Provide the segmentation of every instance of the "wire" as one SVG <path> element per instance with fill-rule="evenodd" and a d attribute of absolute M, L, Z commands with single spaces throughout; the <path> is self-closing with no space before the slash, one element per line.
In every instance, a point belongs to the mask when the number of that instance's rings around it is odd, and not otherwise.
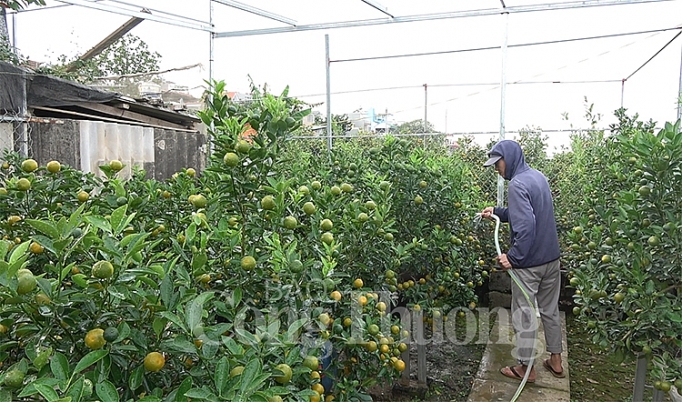
<path fill-rule="evenodd" d="M 682 34 L 682 30 L 681 32 L 679 32 L 669 41 L 660 49 L 644 63 L 632 73 L 627 77 L 623 80 L 626 81 L 628 80 L 639 71 L 646 65 L 651 61 L 676 39 Z"/>
<path fill-rule="evenodd" d="M 680 30 L 682 27 L 675 27 L 671 28 L 667 28 L 652 30 L 641 31 L 622 33 L 601 35 L 548 41 L 533 42 L 509 45 L 508 48 L 513 48 L 533 46 L 566 43 L 587 40 L 602 39 L 651 33 L 658 33 L 673 30 Z M 488 50 L 495 50 L 500 48 L 500 46 L 490 46 L 484 47 L 461 49 L 444 51 L 427 52 L 392 55 L 367 57 L 332 60 L 328 62 L 333 63 L 376 60 L 410 57 L 416 57 L 457 53 Z"/>
<path fill-rule="evenodd" d="M 507 85 L 536 84 L 581 84 L 622 82 L 618 79 L 616 80 L 591 80 L 569 81 L 552 80 L 538 81 L 520 81 L 509 83 Z M 423 84 L 421 85 L 414 85 L 398 86 L 374 88 L 352 90 L 332 92 L 331 95 L 350 94 L 367 92 L 393 90 L 410 89 L 423 89 Z M 461 83 L 439 84 L 428 84 L 428 88 L 437 87 L 455 87 L 478 86 L 484 86 L 499 85 L 498 81 L 489 83 Z M 296 95 L 295 98 L 306 98 L 326 96 L 326 93 L 314 94 Z"/>

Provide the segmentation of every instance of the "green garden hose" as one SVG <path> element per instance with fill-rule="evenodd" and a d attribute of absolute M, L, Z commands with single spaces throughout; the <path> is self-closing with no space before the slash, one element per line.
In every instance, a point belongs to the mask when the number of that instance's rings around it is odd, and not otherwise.
<path fill-rule="evenodd" d="M 534 362 L 535 350 L 535 341 L 533 341 L 533 346 L 529 361 L 523 378 L 520 384 L 510 402 L 516 402 L 521 393 L 522 392 L 527 381 Z M 514 283 L 518 286 L 537 318 L 538 312 L 526 289 L 525 285 L 521 282 L 513 271 L 513 269 L 508 269 L 507 272 Z M 496 221 L 494 237 L 495 239 L 496 250 L 498 257 L 502 254 L 499 241 L 499 234 L 500 220 L 498 216 L 492 213 L 490 217 Z M 478 213 L 476 218 L 479 222 L 482 217 L 483 216 Z M 537 335 L 537 332 L 534 337 L 534 339 Z"/>

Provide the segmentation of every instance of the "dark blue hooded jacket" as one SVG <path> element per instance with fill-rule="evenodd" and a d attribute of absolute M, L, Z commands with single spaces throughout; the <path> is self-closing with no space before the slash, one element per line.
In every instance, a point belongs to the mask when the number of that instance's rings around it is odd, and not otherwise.
<path fill-rule="evenodd" d="M 511 246 L 507 253 L 507 257 L 513 268 L 524 268 L 538 266 L 555 260 L 560 257 L 560 251 L 553 206 L 553 200 L 547 179 L 541 172 L 530 167 L 525 161 L 522 149 L 516 141 L 504 140 L 496 144 L 489 153 L 501 155 L 506 163 L 504 179 L 509 180 L 508 191 L 508 208 L 496 207 L 494 213 L 504 222 L 509 222 L 511 231 Z"/>

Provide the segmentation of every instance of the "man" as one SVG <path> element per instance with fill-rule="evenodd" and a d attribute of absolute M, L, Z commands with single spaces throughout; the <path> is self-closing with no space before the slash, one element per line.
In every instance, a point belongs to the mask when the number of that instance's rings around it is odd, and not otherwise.
<path fill-rule="evenodd" d="M 542 173 L 530 167 L 525 161 L 522 149 L 516 141 L 504 140 L 497 143 L 488 153 L 489 159 L 484 163 L 485 167 L 494 165 L 498 174 L 508 181 L 508 208 L 500 207 L 488 207 L 483 210 L 482 217 L 490 219 L 492 214 L 497 215 L 502 222 L 509 222 L 511 231 L 510 249 L 496 258 L 503 270 L 514 269 L 514 273 L 525 288 L 530 300 L 535 300 L 543 323 L 547 350 L 551 353 L 550 358 L 543 361 L 543 365 L 554 377 L 565 378 L 561 360 L 562 344 L 561 323 L 558 306 L 561 282 L 559 261 L 560 251 L 551 193 L 547 179 Z M 518 365 L 506 367 L 499 370 L 504 376 L 521 380 L 524 376 L 531 356 L 537 324 L 535 316 L 519 286 L 512 282 L 512 322 L 515 329 Z M 530 367 L 528 382 L 535 382 L 536 376 L 534 368 Z"/>

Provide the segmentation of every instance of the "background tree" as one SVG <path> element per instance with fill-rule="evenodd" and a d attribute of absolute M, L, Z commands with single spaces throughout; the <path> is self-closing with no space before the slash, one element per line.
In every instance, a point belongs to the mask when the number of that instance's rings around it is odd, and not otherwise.
<path fill-rule="evenodd" d="M 9 42 L 9 36 L 6 17 L 6 11 L 8 8 L 14 10 L 22 9 L 32 4 L 42 6 L 46 5 L 44 0 L 0 0 L 0 61 L 8 61 L 18 65 L 19 61 L 19 58 L 13 50 Z"/>
<path fill-rule="evenodd" d="M 425 129 L 424 120 L 419 119 L 409 122 L 403 123 L 397 126 L 396 130 L 398 134 L 415 134 L 424 133 Z M 433 124 L 427 121 L 426 124 L 426 132 L 431 133 L 436 133 L 439 131 L 436 131 Z"/>
<path fill-rule="evenodd" d="M 333 135 L 344 135 L 350 131 L 353 127 L 353 123 L 349 119 L 348 115 L 344 114 L 340 115 L 336 115 L 332 114 L 332 131 Z M 326 117 L 320 116 L 315 116 L 315 125 L 325 125 L 326 127 L 327 122 Z"/>
<path fill-rule="evenodd" d="M 58 59 L 58 63 L 41 67 L 38 72 L 53 75 L 87 84 L 95 83 L 99 86 L 132 96 L 139 96 L 138 84 L 142 82 L 152 80 L 153 75 L 149 73 L 159 70 L 161 55 L 157 52 L 151 51 L 146 43 L 139 37 L 131 34 L 127 34 L 90 60 L 82 61 L 76 56 L 70 58 L 62 54 Z M 78 64 L 78 68 L 72 72 L 66 72 L 66 68 L 74 62 Z M 156 79 L 157 83 L 161 83 L 161 79 Z M 136 75 L 133 77 L 125 77 L 128 75 Z"/>

